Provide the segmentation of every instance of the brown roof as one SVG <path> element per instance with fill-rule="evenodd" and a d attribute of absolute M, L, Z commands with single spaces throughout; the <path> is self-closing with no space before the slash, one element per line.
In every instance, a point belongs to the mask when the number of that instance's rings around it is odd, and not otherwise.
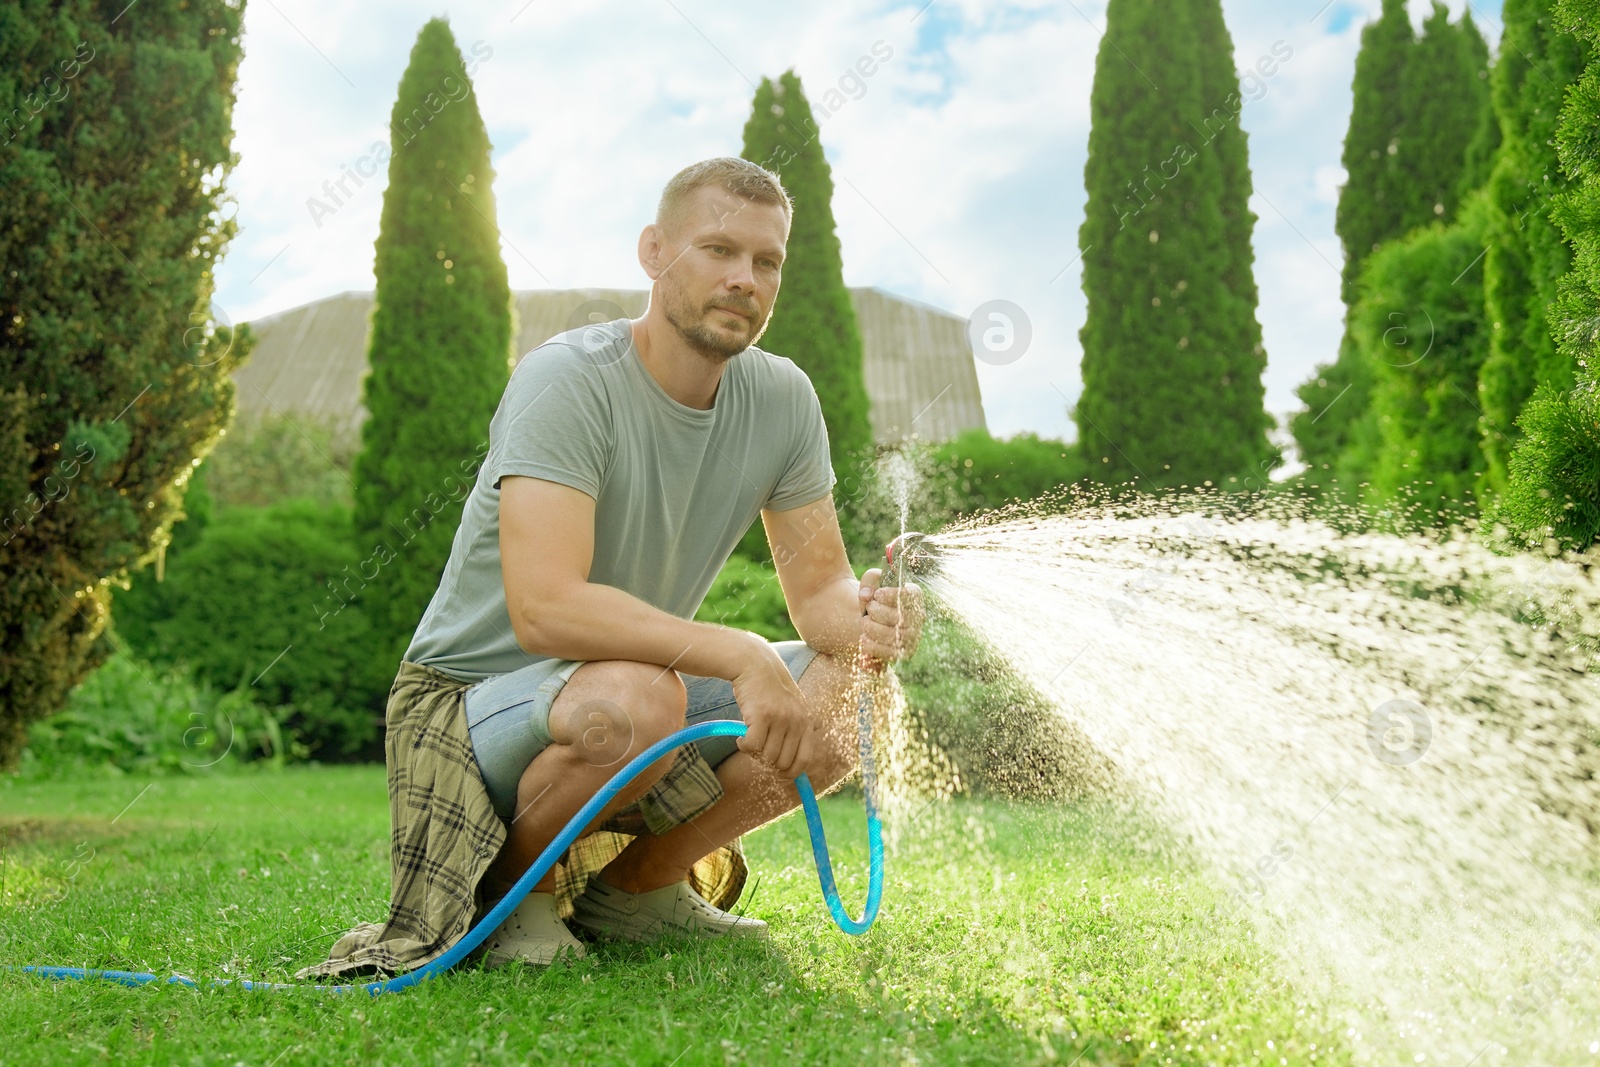
<path fill-rule="evenodd" d="M 986 426 L 965 318 L 870 287 L 849 289 L 864 343 L 866 387 L 871 401 L 871 424 L 880 444 L 900 440 L 914 432 L 924 440 L 945 440 L 965 430 Z M 372 293 L 352 290 L 251 322 L 258 341 L 250 359 L 236 374 L 239 413 L 301 415 L 329 425 L 340 438 L 353 441 L 366 414 L 361 402 L 361 384 L 367 370 L 367 340 Z M 646 290 L 572 289 L 516 292 L 519 331 L 512 351 L 524 355 L 550 337 L 587 322 L 641 316 L 650 296 Z"/>

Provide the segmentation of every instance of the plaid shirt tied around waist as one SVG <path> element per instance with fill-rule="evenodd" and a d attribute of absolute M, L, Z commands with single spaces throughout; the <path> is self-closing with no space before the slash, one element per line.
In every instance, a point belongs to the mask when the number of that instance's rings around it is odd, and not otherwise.
<path fill-rule="evenodd" d="M 464 708 L 465 690 L 471 685 L 426 665 L 403 661 L 387 699 L 385 748 L 391 817 L 391 902 L 385 923 L 360 922 L 335 942 L 326 961 L 298 971 L 297 978 L 403 973 L 437 959 L 468 932 L 480 901 L 479 882 L 505 842 L 508 827 L 494 812 L 472 749 Z M 696 746 L 680 747 L 673 765 L 643 798 L 573 845 L 556 868 L 558 912 L 565 917 L 589 880 L 640 833 L 660 834 L 703 813 L 722 797 L 722 785 Z M 738 840 L 701 859 L 690 871 L 690 884 L 713 905 L 728 910 L 738 901 L 748 873 Z"/>

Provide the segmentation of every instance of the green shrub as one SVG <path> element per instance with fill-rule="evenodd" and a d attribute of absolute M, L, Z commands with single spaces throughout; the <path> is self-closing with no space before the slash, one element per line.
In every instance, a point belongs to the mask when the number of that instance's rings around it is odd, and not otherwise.
<path fill-rule="evenodd" d="M 1015 500 L 1030 501 L 1077 481 L 1087 474 L 1077 448 L 1066 443 L 1023 432 L 1008 439 L 996 439 L 983 429 L 972 429 L 933 449 L 934 470 L 950 484 L 958 509 L 967 513 L 998 508 Z"/>
<path fill-rule="evenodd" d="M 1500 503 L 1495 517 L 1528 547 L 1542 546 L 1547 539 L 1554 539 L 1560 548 L 1583 551 L 1600 538 L 1600 391 L 1591 383 L 1583 383 L 1568 393 L 1543 385 L 1524 408 L 1519 423 L 1525 435 L 1512 452 L 1509 462 L 1509 486 Z"/>
<path fill-rule="evenodd" d="M 352 442 L 337 438 L 331 422 L 299 413 L 291 418 L 275 413 L 238 416 L 201 468 L 207 490 L 218 511 L 234 506 L 266 506 L 289 499 L 310 499 L 324 505 L 351 504 Z M 186 496 L 184 509 L 191 512 L 190 518 L 174 530 L 174 551 L 179 529 L 195 520 Z"/>
<path fill-rule="evenodd" d="M 278 763 L 297 753 L 288 751 L 276 717 L 241 690 L 223 692 L 195 681 L 185 670 L 138 662 L 120 651 L 71 691 L 64 711 L 30 726 L 19 769 L 25 778 L 136 772 L 200 772 L 212 767 L 230 767 L 248 759 L 266 758 Z"/>
<path fill-rule="evenodd" d="M 919 649 L 912 658 L 896 666 L 914 726 L 925 732 L 928 741 L 951 759 L 964 783 L 978 793 L 1024 798 L 1060 798 L 1079 794 L 1109 773 L 1103 757 L 1039 694 L 958 621 L 937 612 L 930 614 Z"/>
<path fill-rule="evenodd" d="M 1086 471 L 1076 446 L 1028 433 L 998 440 L 982 429 L 973 429 L 937 446 L 914 440 L 880 448 L 874 464 L 841 472 L 834 493 L 836 509 L 848 518 L 845 543 L 857 571 L 883 564 L 883 546 L 904 529 L 936 530 L 959 516 L 1002 507 L 1014 501 L 1034 501 L 1082 479 Z M 771 557 L 761 522 L 756 522 L 741 541 L 735 555 L 770 565 Z"/>
<path fill-rule="evenodd" d="M 349 507 L 296 500 L 267 507 L 235 507 L 217 512 L 196 544 L 169 562 L 164 581 L 157 583 L 147 571 L 116 602 L 118 627 L 139 654 L 163 665 L 188 664 L 199 681 L 224 689 L 245 687 L 278 715 L 291 737 L 320 759 L 381 758 L 382 706 L 398 665 L 374 651 L 362 603 L 363 588 L 392 555 L 364 555 L 355 548 Z"/>
<path fill-rule="evenodd" d="M 776 574 L 770 567 L 735 554 L 728 561 L 719 573 L 695 617 L 699 621 L 712 622 L 753 632 L 773 641 L 797 639 Z"/>
<path fill-rule="evenodd" d="M 1485 468 L 1477 382 L 1492 331 L 1484 320 L 1483 261 L 1488 201 L 1481 196 L 1469 199 L 1454 223 L 1417 228 L 1402 239 L 1393 240 L 1368 258 L 1358 286 L 1359 298 L 1348 315 L 1350 334 L 1367 364 L 1371 385 L 1368 410 L 1359 417 L 1344 458 L 1350 473 L 1369 482 L 1362 499 L 1374 509 L 1395 509 L 1403 523 L 1448 523 L 1476 513 L 1475 489 Z"/>
<path fill-rule="evenodd" d="M 1561 168 L 1571 182 L 1553 201 L 1552 215 L 1576 254 L 1547 312 L 1561 357 L 1575 369 L 1576 386 L 1564 395 L 1545 382 L 1524 407 L 1519 422 L 1526 435 L 1510 455 L 1508 483 L 1497 517 L 1516 539 L 1534 546 L 1553 540 L 1560 547 L 1585 551 L 1600 532 L 1600 387 L 1594 360 L 1600 309 L 1600 243 L 1596 239 L 1600 217 L 1600 0 L 1565 0 L 1556 7 L 1557 27 L 1576 36 L 1589 50 L 1582 77 L 1566 91 L 1556 138 Z"/>

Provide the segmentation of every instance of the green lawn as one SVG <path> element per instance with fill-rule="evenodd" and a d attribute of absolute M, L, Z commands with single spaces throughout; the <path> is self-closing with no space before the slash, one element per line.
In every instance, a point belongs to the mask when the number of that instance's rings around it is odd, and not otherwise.
<path fill-rule="evenodd" d="M 0 1061 L 7 1063 L 385 1063 L 975 1063 L 1260 1064 L 1349 1062 L 1315 1007 L 1293 996 L 1271 959 L 1226 912 L 1218 893 L 1155 834 L 1093 807 L 964 801 L 930 805 L 891 851 L 883 914 L 868 936 L 852 939 L 833 928 L 819 895 L 802 821 L 794 817 L 746 839 L 754 877 L 744 900 L 774 927 L 771 944 L 675 943 L 602 947 L 572 967 L 452 973 L 412 991 L 378 997 L 57 982 L 0 971 Z M 381 919 L 387 895 L 387 808 L 382 768 L 342 766 L 195 778 L 125 778 L 0 784 L 2 961 L 282 979 L 323 956 L 335 935 L 357 919 Z M 854 909 L 865 896 L 865 838 L 858 799 L 825 799 L 842 891 Z"/>

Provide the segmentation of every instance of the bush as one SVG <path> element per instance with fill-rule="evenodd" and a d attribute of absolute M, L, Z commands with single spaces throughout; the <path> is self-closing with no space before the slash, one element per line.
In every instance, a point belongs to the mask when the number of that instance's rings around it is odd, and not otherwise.
<path fill-rule="evenodd" d="M 789 617 L 783 594 L 775 573 L 770 567 L 735 554 L 724 565 L 695 616 L 697 621 L 712 622 L 757 633 L 771 641 L 799 639 Z"/>
<path fill-rule="evenodd" d="M 1537 547 L 1554 538 L 1560 548 L 1582 551 L 1600 538 L 1600 390 L 1592 383 L 1581 383 L 1569 393 L 1542 385 L 1524 408 L 1518 422 L 1525 434 L 1512 453 L 1509 462 L 1509 485 L 1494 516 L 1526 547 Z"/>
<path fill-rule="evenodd" d="M 138 653 L 162 665 L 189 665 L 200 682 L 224 689 L 244 688 L 274 710 L 291 738 L 321 759 L 381 758 L 382 707 L 398 666 L 375 650 L 361 605 L 362 590 L 383 559 L 362 557 L 354 547 L 349 507 L 297 499 L 268 507 L 233 507 L 214 514 L 202 538 L 168 563 L 162 583 L 147 572 L 115 602 L 118 628 Z"/>
<path fill-rule="evenodd" d="M 927 740 L 950 758 L 962 780 L 977 792 L 1018 798 L 1049 799 L 1079 795 L 1092 783 L 1106 780 L 1109 766 L 1082 735 L 1060 716 L 1045 698 L 1012 671 L 967 628 L 949 616 L 930 614 L 918 652 L 909 660 L 896 666 L 914 726 L 926 732 Z"/>
<path fill-rule="evenodd" d="M 1076 447 L 1026 432 L 1003 440 L 994 438 L 985 430 L 974 428 L 932 450 L 936 473 L 950 484 L 958 509 L 964 513 L 995 509 L 1013 501 L 1031 501 L 1082 479 L 1087 474 Z"/>
<path fill-rule="evenodd" d="M 297 413 L 293 420 L 279 414 L 252 415 L 240 414 L 197 473 L 202 473 L 209 495 L 218 511 L 239 505 L 260 507 L 291 499 L 309 499 L 326 506 L 351 504 L 352 443 L 337 437 L 332 422 Z M 187 496 L 184 509 L 191 512 L 189 519 L 174 531 L 175 542 L 181 527 L 195 520 Z"/>
<path fill-rule="evenodd" d="M 1392 509 L 1402 525 L 1457 522 L 1476 513 L 1476 489 L 1485 468 L 1478 394 L 1478 372 L 1488 352 L 1490 328 L 1484 317 L 1483 275 L 1480 265 L 1486 239 L 1485 200 L 1476 196 L 1463 207 L 1460 219 L 1448 226 L 1431 225 L 1388 243 L 1368 259 L 1359 282 L 1360 298 L 1349 313 L 1349 328 L 1372 383 L 1368 409 L 1358 416 L 1344 460 L 1346 476 L 1369 482 L 1362 499 L 1374 509 Z"/>
<path fill-rule="evenodd" d="M 954 764 L 959 780 L 985 793 L 1027 798 L 1056 798 L 1075 794 L 1103 769 L 1084 741 L 1037 692 L 1023 682 L 963 626 L 948 617 L 931 613 L 919 651 L 912 659 L 895 667 L 907 700 L 911 736 L 921 736 Z M 724 565 L 695 618 L 745 629 L 773 640 L 797 640 L 775 572 L 736 554 Z"/>
<path fill-rule="evenodd" d="M 30 727 L 19 770 L 25 778 L 155 771 L 200 772 L 209 768 L 234 766 L 245 759 L 266 758 L 278 763 L 297 753 L 288 751 L 276 717 L 241 690 L 222 692 L 196 681 L 181 669 L 138 662 L 119 652 L 70 692 L 65 710 Z"/>

